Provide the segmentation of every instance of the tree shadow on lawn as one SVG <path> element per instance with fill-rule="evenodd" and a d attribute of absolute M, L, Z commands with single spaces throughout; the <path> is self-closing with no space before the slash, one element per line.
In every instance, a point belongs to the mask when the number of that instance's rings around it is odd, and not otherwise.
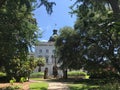
<path fill-rule="evenodd" d="M 81 86 L 78 87 L 77 85 L 76 87 L 74 86 L 75 87 L 69 86 L 70 90 L 97 90 L 97 87 L 84 86 L 79 87 Z"/>
<path fill-rule="evenodd" d="M 64 82 L 70 84 L 68 83 L 79 84 L 84 84 L 89 86 L 90 85 L 103 85 L 109 82 L 110 82 L 110 80 L 96 79 L 86 79 L 76 78 L 78 79 L 74 78 L 69 78 L 67 79 L 60 78 L 56 79 L 46 79 L 46 81 L 51 82 Z"/>

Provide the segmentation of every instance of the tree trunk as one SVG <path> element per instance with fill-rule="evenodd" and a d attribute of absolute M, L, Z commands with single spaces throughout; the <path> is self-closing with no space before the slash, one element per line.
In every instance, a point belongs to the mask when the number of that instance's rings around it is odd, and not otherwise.
<path fill-rule="evenodd" d="M 63 72 L 63 78 L 66 79 L 68 78 L 67 73 L 67 69 L 64 69 Z"/>
<path fill-rule="evenodd" d="M 41 72 L 41 66 L 39 66 L 38 71 L 39 72 Z"/>

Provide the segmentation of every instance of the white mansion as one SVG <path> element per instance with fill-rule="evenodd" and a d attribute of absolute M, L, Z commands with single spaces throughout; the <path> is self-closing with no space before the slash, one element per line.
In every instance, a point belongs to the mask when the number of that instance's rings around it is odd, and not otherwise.
<path fill-rule="evenodd" d="M 48 42 L 39 42 L 39 44 L 35 46 L 35 57 L 44 57 L 46 61 L 45 66 L 41 67 L 41 71 L 44 72 L 45 68 L 48 68 L 48 75 L 52 75 L 53 73 L 53 68 L 56 64 L 58 67 L 57 60 L 55 53 L 55 46 L 54 45 L 55 37 L 59 35 L 57 35 L 57 30 L 53 30 L 53 34 L 50 38 Z M 59 71 L 58 69 L 58 74 L 61 75 L 62 74 L 60 69 Z M 36 68 L 36 71 L 38 71 L 38 68 Z"/>

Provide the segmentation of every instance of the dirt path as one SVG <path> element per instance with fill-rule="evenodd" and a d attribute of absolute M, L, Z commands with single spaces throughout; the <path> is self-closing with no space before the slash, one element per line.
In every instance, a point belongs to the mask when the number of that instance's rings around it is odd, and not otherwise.
<path fill-rule="evenodd" d="M 22 90 L 29 90 L 29 86 L 30 82 L 25 82 L 22 88 Z"/>
<path fill-rule="evenodd" d="M 48 90 L 70 90 L 67 85 L 67 84 L 60 82 L 55 82 L 51 81 L 53 82 L 48 81 L 49 87 L 48 85 Z M 30 83 L 38 82 L 42 82 L 41 81 L 31 80 L 29 82 L 19 83 L 15 83 L 12 85 L 17 86 L 15 85 L 20 86 L 21 86 L 23 87 L 19 90 L 30 90 L 29 87 Z M 10 83 L 0 83 L 0 88 L 7 87 L 7 86 L 11 86 Z"/>
<path fill-rule="evenodd" d="M 48 90 L 70 90 L 68 87 L 65 83 L 57 82 L 49 82 L 49 85 Z"/>

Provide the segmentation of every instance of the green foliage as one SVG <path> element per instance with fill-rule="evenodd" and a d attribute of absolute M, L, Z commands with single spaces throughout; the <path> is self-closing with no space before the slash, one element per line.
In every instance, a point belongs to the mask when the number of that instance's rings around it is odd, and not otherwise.
<path fill-rule="evenodd" d="M 6 76 L 6 73 L 0 72 L 0 77 Z"/>
<path fill-rule="evenodd" d="M 93 0 L 95 1 L 89 0 L 76 0 L 76 2 L 70 7 L 73 11 L 74 8 L 72 8 L 76 6 L 78 8 L 80 7 L 78 6 L 83 7 L 83 11 L 88 11 L 85 9 L 86 7 L 90 8 L 90 11 L 92 9 L 94 11 L 103 12 L 107 10 L 111 10 L 117 18 L 118 15 L 119 17 L 120 10 L 119 12 L 120 8 L 119 5 L 120 1 L 118 0 L 109 0 L 111 1 L 103 0 Z M 77 12 L 77 10 L 75 11 L 72 13 Z"/>
<path fill-rule="evenodd" d="M 20 59 L 14 59 L 14 61 L 12 61 L 11 65 L 12 63 L 11 68 L 13 69 L 10 69 L 9 76 L 11 77 L 15 77 L 17 81 L 20 81 L 21 76 L 22 77 L 29 78 L 30 74 L 34 69 L 36 66 L 36 62 L 35 64 L 34 58 L 31 57 L 26 60 L 28 61 L 21 62 Z"/>
<path fill-rule="evenodd" d="M 36 61 L 37 66 L 39 67 L 38 72 L 41 72 L 41 66 L 44 66 L 45 64 L 45 58 L 44 57 L 40 57 L 35 59 Z"/>
<path fill-rule="evenodd" d="M 9 81 L 12 86 L 14 82 L 15 84 L 16 80 L 14 77 Z"/>
<path fill-rule="evenodd" d="M 21 77 L 20 80 L 21 84 L 22 83 L 26 81 L 26 78 L 25 77 Z"/>
<path fill-rule="evenodd" d="M 47 90 L 48 86 L 48 83 L 44 82 L 39 82 L 41 83 L 36 82 L 38 83 L 31 83 L 30 86 L 30 90 Z"/>
<path fill-rule="evenodd" d="M 30 72 L 34 69 L 34 61 L 31 62 L 27 59 L 29 51 L 33 45 L 35 45 L 39 35 L 38 30 L 39 30 L 37 26 L 36 20 L 33 15 L 33 13 L 32 11 L 38 7 L 38 3 L 37 0 L 17 0 L 19 1 L 13 0 L 1 0 L 0 3 L 0 41 L 0 52 L 0 70 L 2 66 L 4 68 L 6 69 L 2 71 L 5 71 L 8 78 L 15 77 L 17 80 L 24 76 L 25 77 L 29 77 Z M 52 6 L 56 3 L 52 2 L 49 2 L 45 0 L 40 0 L 40 6 L 43 5 L 45 6 L 48 13 L 49 14 L 53 13 L 52 12 Z"/>
<path fill-rule="evenodd" d="M 30 7 L 29 9 L 31 10 L 27 10 L 26 6 L 20 6 L 20 1 L 16 2 L 14 1 L 16 0 L 8 0 L 7 3 L 0 8 L 0 21 L 3 21 L 1 22 L 0 23 L 0 51 L 1 49 L 0 56 L 1 60 L 0 61 L 0 66 L 5 68 L 6 75 L 10 78 L 13 77 L 18 78 L 25 75 L 22 74 L 26 74 L 26 70 L 29 71 L 31 70 L 27 68 L 29 67 L 27 56 L 29 51 L 29 49 L 35 42 L 36 42 L 38 34 L 37 31 L 38 30 L 35 19 L 33 18 L 33 14 L 30 12 L 32 11 Z"/>
<path fill-rule="evenodd" d="M 12 80 L 10 80 L 10 84 L 13 85 L 14 81 Z"/>
<path fill-rule="evenodd" d="M 73 13 L 77 14 L 77 20 L 74 27 L 75 27 L 75 31 L 78 33 L 78 42 L 77 40 L 78 46 L 74 46 L 77 47 L 79 47 L 79 52 L 78 56 L 76 55 L 79 59 L 78 62 L 81 62 L 82 66 L 90 73 L 97 73 L 105 71 L 106 69 L 110 67 L 110 70 L 116 73 L 120 72 L 120 57 L 119 53 L 120 41 L 119 29 L 120 23 L 119 15 L 117 15 L 120 13 L 120 8 L 118 7 L 119 3 L 118 5 L 119 0 L 115 0 L 116 4 L 113 5 L 114 0 L 111 0 L 107 2 L 106 0 L 94 0 L 96 1 L 90 0 L 76 0 L 79 1 L 75 3 L 77 4 L 77 6 L 75 12 L 73 9 Z M 113 7 L 117 7 L 116 10 L 116 11 L 114 11 Z M 77 39 L 74 39 L 74 43 L 77 43 L 75 42 Z M 111 9 L 109 5 L 113 6 L 112 7 Z M 78 4 L 78 2 L 79 2 L 82 4 Z M 119 11 L 116 13 L 115 13 L 117 10 Z M 75 64 L 74 66 L 76 66 Z M 107 4 L 108 3 L 110 4 Z"/>
<path fill-rule="evenodd" d="M 107 79 L 105 80 L 113 79 L 111 80 L 119 79 L 120 78 L 119 74 L 115 73 L 116 72 L 107 71 L 106 72 L 102 72 L 96 73 L 95 72 L 90 74 L 90 78 L 93 79 Z"/>
<path fill-rule="evenodd" d="M 44 73 L 42 72 L 38 72 L 30 74 L 30 78 L 39 78 L 44 76 Z"/>
<path fill-rule="evenodd" d="M 44 66 L 45 64 L 45 58 L 43 57 L 38 57 L 40 58 L 36 58 L 37 65 L 40 66 Z"/>
<path fill-rule="evenodd" d="M 90 76 L 86 74 L 88 73 L 81 71 L 69 71 L 68 73 L 68 77 L 71 78 L 78 78 L 89 79 Z"/>
<path fill-rule="evenodd" d="M 80 58 L 78 58 L 79 54 L 79 48 L 78 50 L 79 46 L 78 48 L 79 43 L 78 42 L 79 40 L 77 34 L 73 28 L 69 27 L 66 26 L 66 27 L 61 28 L 60 30 L 60 34 L 56 40 L 56 41 L 55 45 L 57 50 L 57 54 L 59 58 L 59 61 L 57 62 L 61 63 L 61 68 L 65 68 L 63 69 L 67 68 L 80 69 L 81 65 L 80 61 L 79 63 Z"/>
<path fill-rule="evenodd" d="M 53 12 L 53 5 L 57 5 L 56 4 L 55 2 L 51 2 L 47 0 L 37 0 L 39 1 L 35 0 L 22 0 L 16 1 L 12 0 L 16 3 L 13 4 L 19 7 L 18 8 L 20 9 L 24 7 L 26 7 L 26 11 L 30 11 L 38 8 L 38 7 L 45 6 L 47 13 L 50 14 Z M 3 6 L 7 5 L 8 2 L 9 4 L 10 0 L 1 0 L 0 4 L 0 8 L 5 7 Z M 15 9 L 15 7 L 14 5 L 14 8 L 12 7 L 9 9 Z M 10 3 L 10 5 L 11 5 L 11 4 Z"/>

